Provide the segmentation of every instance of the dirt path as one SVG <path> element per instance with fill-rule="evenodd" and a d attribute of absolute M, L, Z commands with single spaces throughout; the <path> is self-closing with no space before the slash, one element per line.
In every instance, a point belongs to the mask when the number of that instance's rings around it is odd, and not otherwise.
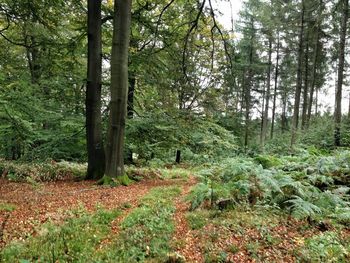
<path fill-rule="evenodd" d="M 186 218 L 186 212 L 189 211 L 189 203 L 185 202 L 184 198 L 190 191 L 192 186 L 196 184 L 195 178 L 191 178 L 188 183 L 184 187 L 181 196 L 175 200 L 176 208 L 176 212 L 174 217 L 176 228 L 175 234 L 172 241 L 176 250 L 176 253 L 184 257 L 186 262 L 203 262 L 203 257 L 199 246 L 198 245 L 197 239 L 193 231 L 189 227 Z"/>
<path fill-rule="evenodd" d="M 172 185 L 178 183 L 176 180 L 150 180 L 137 183 L 127 187 L 121 186 L 113 188 L 107 187 L 98 187 L 91 181 L 74 182 L 70 181 L 64 181 L 45 183 L 35 186 L 28 184 L 11 182 L 4 179 L 0 179 L 0 204 L 12 204 L 16 207 L 13 212 L 0 211 L 0 229 L 1 235 L 0 244 L 0 248 L 15 239 L 24 239 L 30 235 L 35 235 L 37 227 L 51 219 L 54 223 L 61 223 L 66 215 L 66 211 L 83 206 L 89 211 L 94 211 L 99 204 L 107 209 L 117 208 L 126 204 L 132 208 L 135 207 L 139 199 L 146 194 L 151 189 L 158 186 Z M 127 214 L 129 209 L 122 214 Z"/>

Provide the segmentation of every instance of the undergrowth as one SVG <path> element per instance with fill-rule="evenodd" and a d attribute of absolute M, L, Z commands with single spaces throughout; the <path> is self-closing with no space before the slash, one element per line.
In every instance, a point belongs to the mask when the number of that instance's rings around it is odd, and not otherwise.
<path fill-rule="evenodd" d="M 11 161 L 0 160 L 0 175 L 1 175 L 13 181 L 35 182 L 54 181 L 61 180 L 66 178 L 70 178 L 81 179 L 85 177 L 86 169 L 86 165 L 77 163 L 65 162 L 67 161 L 57 162 L 51 161 L 36 163 L 26 163 Z"/>
<path fill-rule="evenodd" d="M 91 262 L 91 259 L 94 257 L 100 243 L 109 236 L 110 228 L 110 222 L 120 215 L 120 210 L 107 211 L 100 208 L 93 214 L 89 214 L 83 209 L 75 210 L 69 213 L 69 217 L 63 224 L 59 226 L 49 223 L 42 226 L 36 236 L 31 237 L 27 240 L 22 242 L 18 241 L 13 242 L 0 252 L 0 261 L 3 262 Z"/>
<path fill-rule="evenodd" d="M 200 207 L 209 207 L 226 208 L 226 203 L 232 207 L 241 204 L 249 204 L 253 206 L 257 204 L 277 207 L 284 210 L 300 220 L 305 218 L 316 220 L 328 218 L 344 224 L 350 224 L 349 194 L 350 166 L 350 151 L 335 152 L 333 156 L 325 156 L 313 151 L 302 151 L 298 156 L 285 156 L 280 158 L 266 155 L 253 158 L 241 157 L 226 159 L 200 171 L 199 176 L 201 181 L 192 191 L 189 196 L 191 203 L 191 211 Z"/>
<path fill-rule="evenodd" d="M 174 231 L 173 216 L 175 209 L 173 199 L 181 193 L 179 187 L 167 187 L 165 188 L 156 188 L 143 198 L 139 207 L 133 210 L 124 220 L 121 224 L 121 229 L 119 234 L 109 247 L 105 248 L 98 257 L 103 262 L 144 262 L 146 259 L 154 262 L 158 262 L 166 258 L 171 249 L 169 242 Z"/>

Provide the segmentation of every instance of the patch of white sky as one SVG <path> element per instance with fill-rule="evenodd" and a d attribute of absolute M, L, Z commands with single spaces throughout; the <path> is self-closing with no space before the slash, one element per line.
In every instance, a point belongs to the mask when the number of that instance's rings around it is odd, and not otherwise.
<path fill-rule="evenodd" d="M 213 7 L 217 10 L 216 15 L 217 19 L 223 27 L 227 30 L 232 30 L 232 26 L 235 31 L 236 24 L 239 18 L 239 13 L 243 6 L 244 0 L 213 0 Z M 335 82 L 336 72 L 335 72 L 328 76 L 329 80 L 327 81 L 319 95 L 319 110 L 324 111 L 328 111 L 332 112 L 334 107 L 335 97 L 335 88 L 336 80 Z M 349 87 L 343 87 L 343 96 L 342 109 L 343 113 L 347 112 L 349 107 L 350 93 Z M 239 39 L 239 33 L 235 32 L 238 37 Z M 233 26 L 231 25 L 233 20 Z"/>

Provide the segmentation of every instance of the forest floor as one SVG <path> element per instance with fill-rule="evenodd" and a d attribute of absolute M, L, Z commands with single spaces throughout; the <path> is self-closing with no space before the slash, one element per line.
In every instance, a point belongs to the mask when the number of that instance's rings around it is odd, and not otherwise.
<path fill-rule="evenodd" d="M 108 187 L 97 186 L 94 181 L 60 181 L 36 184 L 11 182 L 5 179 L 0 179 L 0 250 L 19 242 L 26 243 L 35 241 L 40 246 L 45 247 L 41 238 L 43 224 L 48 223 L 58 226 L 63 225 L 72 215 L 71 211 L 83 209 L 89 214 L 95 214 L 102 206 L 106 211 L 119 210 L 119 214 L 104 224 L 108 225 L 108 232 L 93 244 L 98 252 L 108 249 L 114 242 L 124 242 L 118 246 L 129 250 L 135 254 L 139 253 L 139 257 L 129 261 L 166 262 L 295 262 L 298 255 L 303 252 L 303 246 L 307 238 L 330 230 L 308 225 L 306 221 L 295 220 L 282 213 L 270 212 L 260 209 L 235 209 L 221 211 L 217 210 L 201 209 L 190 212 L 186 197 L 197 182 L 195 177 L 191 176 L 187 178 L 145 180 L 128 186 Z M 8 256 L 0 257 L 0 262 L 8 262 L 12 252 L 21 258 L 21 255 L 16 249 L 9 249 Z M 22 258 L 37 259 L 42 255 L 34 256 L 35 252 L 27 250 L 22 253 Z M 57 262 L 74 261 L 73 257 L 67 260 L 68 253 L 61 258 L 56 251 Z M 339 235 L 349 238 L 350 231 L 342 229 Z M 110 255 L 106 255 L 100 256 L 107 262 Z M 179 192 L 172 194 L 176 186 Z M 174 225 L 173 229 L 167 229 L 170 224 Z M 150 225 L 149 229 L 144 229 L 146 224 Z M 91 236 L 95 237 L 95 232 L 90 232 Z M 78 241 L 72 237 L 73 243 Z M 128 258 L 127 254 L 120 257 Z M 169 233 L 170 237 L 164 234 L 162 233 Z M 158 210 L 162 207 L 167 210 Z"/>

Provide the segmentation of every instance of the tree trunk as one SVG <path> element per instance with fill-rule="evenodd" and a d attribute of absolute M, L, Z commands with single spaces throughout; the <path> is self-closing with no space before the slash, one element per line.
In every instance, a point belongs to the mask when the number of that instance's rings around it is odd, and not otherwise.
<path fill-rule="evenodd" d="M 102 47 L 101 24 L 101 0 L 88 0 L 88 65 L 87 76 L 86 99 L 86 134 L 87 142 L 88 164 L 86 179 L 99 179 L 104 175 L 105 163 L 105 155 L 102 136 L 101 111 L 101 89 L 102 67 Z"/>
<path fill-rule="evenodd" d="M 246 109 L 245 114 L 245 129 L 244 144 L 246 151 L 248 146 L 249 140 L 250 120 L 250 114 L 251 94 L 251 87 L 253 75 L 252 67 L 253 61 L 253 45 L 254 33 L 252 33 L 250 44 L 249 59 L 248 74 L 245 89 L 245 105 Z M 251 29 L 254 30 L 254 28 Z"/>
<path fill-rule="evenodd" d="M 175 163 L 180 164 L 181 158 L 181 151 L 180 150 L 176 150 L 176 156 Z"/>
<path fill-rule="evenodd" d="M 274 86 L 273 105 L 272 110 L 271 127 L 271 131 L 270 138 L 273 139 L 274 131 L 275 116 L 276 106 L 277 91 L 278 85 L 279 64 L 279 54 L 280 42 L 279 33 L 277 37 L 278 38 L 277 42 L 276 61 L 275 71 Z"/>
<path fill-rule="evenodd" d="M 317 69 L 317 65 L 319 54 L 319 44 L 321 25 L 321 21 L 323 6 L 323 0 L 320 0 L 320 4 L 318 14 L 318 18 L 314 46 L 314 50 L 312 64 L 311 82 L 309 99 L 307 116 L 306 125 L 307 129 L 309 127 L 311 118 L 312 111 L 313 99 L 315 89 L 316 77 Z"/>
<path fill-rule="evenodd" d="M 301 127 L 303 131 L 306 127 L 307 119 L 308 99 L 308 95 L 309 89 L 308 85 L 309 65 L 309 33 L 307 33 L 306 38 L 305 60 L 304 69 L 305 67 L 304 84 L 303 97 L 302 116 Z"/>
<path fill-rule="evenodd" d="M 349 98 L 348 111 L 348 118 L 350 122 L 350 95 L 349 93 Z"/>
<path fill-rule="evenodd" d="M 134 115 L 134 95 L 136 83 L 136 79 L 134 75 L 130 74 L 129 75 L 129 87 L 128 92 L 127 111 L 127 115 L 128 119 L 133 119 Z M 127 149 L 127 153 L 126 160 L 127 164 L 133 164 L 133 153 L 131 149 Z"/>
<path fill-rule="evenodd" d="M 106 151 L 106 168 L 105 175 L 108 177 L 116 177 L 124 175 L 124 156 L 123 152 L 124 148 L 124 138 L 127 106 L 128 86 L 128 52 L 130 37 L 131 11 L 131 0 L 115 0 L 113 28 L 113 40 L 111 60 L 111 94 L 110 111 Z"/>
<path fill-rule="evenodd" d="M 266 90 L 266 86 L 265 81 L 263 85 L 262 96 L 262 100 L 261 115 L 260 132 L 260 143 L 261 145 L 262 147 L 262 142 L 263 130 L 264 112 L 265 108 L 265 102 Z M 262 149 L 263 151 L 263 146 L 262 148 L 261 146 Z"/>
<path fill-rule="evenodd" d="M 345 48 L 346 36 L 348 16 L 348 0 L 343 0 L 342 2 L 343 6 L 343 10 L 341 28 L 340 43 L 338 60 L 339 58 L 338 67 L 338 78 L 336 92 L 336 97 L 334 117 L 335 121 L 334 134 L 334 142 L 335 146 L 341 146 L 341 137 L 340 130 L 342 109 L 341 111 L 342 93 L 343 78 L 345 59 Z"/>
<path fill-rule="evenodd" d="M 298 126 L 299 119 L 300 101 L 302 85 L 302 63 L 303 51 L 303 47 L 304 21 L 304 17 L 305 9 L 304 0 L 301 3 L 302 7 L 300 21 L 299 43 L 298 46 L 298 55 L 297 76 L 297 80 L 296 87 L 294 104 L 294 108 L 292 124 L 291 145 L 292 149 L 296 141 Z"/>
<path fill-rule="evenodd" d="M 268 115 L 269 108 L 270 92 L 271 72 L 272 51 L 272 38 L 273 37 L 269 36 L 269 42 L 268 61 L 267 75 L 266 86 L 267 86 L 266 90 L 266 94 L 265 109 L 263 113 L 262 133 L 261 140 L 261 146 L 264 147 L 265 142 L 267 133 Z"/>
<path fill-rule="evenodd" d="M 287 120 L 286 111 L 287 113 L 287 95 L 285 91 L 282 97 L 282 106 L 281 123 L 281 129 L 282 133 L 285 133 L 287 130 L 288 125 Z"/>

